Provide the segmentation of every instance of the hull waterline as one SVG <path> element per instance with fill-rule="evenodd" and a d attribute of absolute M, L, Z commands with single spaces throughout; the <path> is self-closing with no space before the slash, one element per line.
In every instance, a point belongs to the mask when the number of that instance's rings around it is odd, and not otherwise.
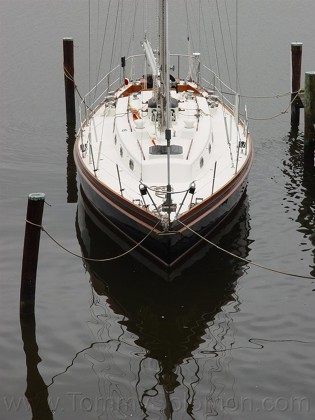
<path fill-rule="evenodd" d="M 211 258 L 219 252 L 224 259 L 225 254 L 211 246 L 206 241 L 202 240 L 197 241 L 188 248 L 186 252 L 180 255 L 172 264 L 168 264 L 155 253 L 150 251 L 146 243 L 136 246 L 136 241 L 123 230 L 103 216 L 87 199 L 82 189 L 80 187 L 76 222 L 78 237 L 84 257 L 93 259 L 92 261 L 86 260 L 86 265 L 92 265 L 96 270 L 103 269 L 106 271 L 107 262 L 93 262 L 94 259 L 103 259 L 109 258 L 116 268 L 120 266 L 122 260 L 119 256 L 128 254 L 128 264 L 133 263 L 140 264 L 138 268 L 145 266 L 153 275 L 168 281 L 172 281 L 181 275 L 183 271 L 193 266 L 207 255 Z M 248 214 L 249 208 L 247 194 L 246 191 L 233 210 L 225 217 L 220 226 L 205 237 L 214 243 L 230 251 L 236 248 L 230 245 L 235 241 L 241 241 L 248 236 L 248 222 L 249 218 Z M 228 239 L 232 234 L 232 241 Z"/>

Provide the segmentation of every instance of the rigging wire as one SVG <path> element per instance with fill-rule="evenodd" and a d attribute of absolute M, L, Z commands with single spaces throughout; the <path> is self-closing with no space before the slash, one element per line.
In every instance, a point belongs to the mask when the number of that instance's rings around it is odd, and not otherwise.
<path fill-rule="evenodd" d="M 116 15 L 114 33 L 114 39 L 113 39 L 111 55 L 110 64 L 109 68 L 111 69 L 112 67 L 113 60 L 115 48 L 116 46 L 117 28 L 117 24 L 119 13 L 120 8 L 121 0 L 118 0 Z M 111 74 L 109 72 L 108 79 L 108 90 L 110 86 L 110 76 Z"/>
<path fill-rule="evenodd" d="M 136 19 L 139 2 L 139 0 L 137 0 L 134 4 L 134 11 L 133 22 L 132 27 L 131 34 L 127 50 L 127 54 L 133 56 L 134 51 L 135 39 L 135 35 Z M 130 74 L 131 80 L 133 76 L 132 74 L 134 62 L 134 60 L 133 58 L 131 62 Z M 128 52 L 131 51 L 131 53 Z"/>
<path fill-rule="evenodd" d="M 218 51 L 216 39 L 214 29 L 213 21 L 211 18 L 211 25 L 214 43 L 216 61 L 217 67 L 217 71 L 219 78 L 220 88 L 218 91 L 221 96 L 222 103 L 223 102 L 224 102 L 223 92 L 223 88 L 222 86 L 223 84 L 220 72 L 220 69 L 218 55 Z M 226 120 L 227 116 L 226 108 L 222 107 L 224 121 L 226 129 L 226 138 L 228 145 L 230 153 L 230 157 L 232 165 L 234 165 L 233 156 L 232 152 L 230 139 L 229 139 L 227 131 L 227 124 Z M 221 21 L 220 19 L 221 35 L 223 36 L 222 32 Z M 209 6 L 210 4 L 210 0 L 208 0 Z M 217 9 L 218 15 L 219 13 L 219 9 Z"/>
<path fill-rule="evenodd" d="M 206 28 L 205 21 L 205 17 L 206 13 L 205 13 L 201 1 L 201 10 L 203 26 L 204 31 L 205 41 L 207 38 Z M 211 69 L 211 56 L 209 47 L 209 43 L 207 42 L 205 42 L 205 49 L 208 55 L 208 60 L 209 66 Z"/>
<path fill-rule="evenodd" d="M 239 65 L 238 60 L 238 33 L 239 27 L 238 29 L 239 24 L 238 20 L 239 12 L 239 7 L 238 0 L 236 0 L 236 10 L 235 14 L 236 18 L 236 29 L 235 27 L 236 35 L 236 39 L 235 44 L 236 42 L 235 53 L 235 60 L 237 79 L 237 83 L 236 90 L 239 91 L 240 91 L 240 86 L 239 82 L 238 69 Z"/>
<path fill-rule="evenodd" d="M 231 49 L 234 63 L 235 67 L 236 85 L 236 91 L 240 93 L 240 87 L 239 76 L 238 71 L 237 54 L 235 54 L 232 39 L 230 23 L 229 15 L 226 0 L 225 0 L 224 5 L 225 3 L 225 8 L 227 19 L 229 34 L 231 45 Z M 236 51 L 237 49 L 238 35 L 237 31 L 238 23 L 238 11 L 236 7 L 236 14 L 235 18 L 236 22 Z M 238 0 L 236 0 L 236 5 L 237 3 Z"/>
<path fill-rule="evenodd" d="M 127 54 L 130 51 L 131 47 L 131 43 L 133 44 L 134 42 L 135 34 L 136 18 L 138 6 L 139 0 L 137 0 L 134 6 L 134 12 L 132 28 L 128 46 L 127 49 Z"/>
<path fill-rule="evenodd" d="M 228 75 L 229 83 L 230 87 L 232 85 L 231 83 L 231 79 L 230 75 L 229 66 L 227 58 L 227 56 L 225 44 L 223 33 L 222 24 L 221 19 L 220 12 L 218 4 L 218 0 L 216 0 L 216 7 L 217 11 L 220 30 L 222 41 L 223 48 L 225 59 L 226 67 Z"/>
<path fill-rule="evenodd" d="M 199 40 L 198 38 L 199 49 L 199 53 L 201 50 L 201 6 L 202 2 L 199 2 L 199 13 L 198 20 L 199 18 L 198 26 Z"/>
<path fill-rule="evenodd" d="M 100 50 L 99 49 L 100 28 L 100 0 L 98 0 L 97 5 L 97 22 L 96 27 L 97 25 L 96 32 L 96 51 Z M 96 67 L 95 70 L 96 74 L 95 75 L 96 85 L 98 84 L 98 80 L 97 69 Z M 94 96 L 93 103 L 95 99 L 95 93 Z"/>
<path fill-rule="evenodd" d="M 188 56 L 191 56 L 191 46 L 194 48 L 192 36 L 192 32 L 191 30 L 189 17 L 187 0 L 185 0 L 186 21 L 187 29 L 186 27 L 187 35 L 187 40 Z M 191 77 L 192 77 L 192 67 L 191 60 L 189 60 L 189 65 L 188 76 Z"/>
<path fill-rule="evenodd" d="M 123 57 L 123 38 L 124 40 L 123 35 L 123 11 L 124 9 L 122 4 L 121 8 L 120 23 L 120 57 Z"/>
<path fill-rule="evenodd" d="M 89 93 L 91 90 L 91 0 L 89 0 L 88 7 L 89 11 L 88 9 L 88 54 L 89 70 L 88 69 L 89 76 L 88 74 L 89 82 Z M 88 98 L 89 106 L 90 104 L 90 94 Z"/>
<path fill-rule="evenodd" d="M 106 19 L 104 31 L 102 44 L 100 57 L 99 62 L 98 70 L 97 74 L 96 85 L 97 86 L 99 81 L 101 67 L 102 63 L 104 47 L 105 45 L 105 41 L 107 29 L 108 21 L 110 13 L 109 13 L 111 5 L 111 1 L 113 0 L 109 0 L 107 12 L 106 17 Z M 95 101 L 97 90 L 97 88 L 96 87 L 94 95 L 94 100 L 92 101 Z"/>

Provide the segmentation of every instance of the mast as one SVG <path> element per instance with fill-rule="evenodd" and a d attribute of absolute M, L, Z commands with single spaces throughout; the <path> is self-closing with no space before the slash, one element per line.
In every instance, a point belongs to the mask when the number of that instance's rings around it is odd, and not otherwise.
<path fill-rule="evenodd" d="M 159 33 L 160 43 L 160 55 L 161 77 L 161 93 L 160 102 L 162 114 L 162 127 L 165 127 L 166 129 L 170 129 L 170 74 L 169 51 L 169 40 L 168 17 L 168 0 L 160 0 L 160 29 Z"/>
<path fill-rule="evenodd" d="M 165 137 L 167 144 L 167 185 L 166 200 L 164 204 L 164 207 L 168 214 L 168 229 L 170 225 L 170 216 L 172 209 L 171 187 L 170 174 L 170 157 L 171 139 L 170 116 L 170 74 L 169 51 L 168 11 L 168 0 L 160 0 L 160 53 L 161 75 L 161 89 L 160 96 L 161 118 L 161 128 L 165 128 Z"/>

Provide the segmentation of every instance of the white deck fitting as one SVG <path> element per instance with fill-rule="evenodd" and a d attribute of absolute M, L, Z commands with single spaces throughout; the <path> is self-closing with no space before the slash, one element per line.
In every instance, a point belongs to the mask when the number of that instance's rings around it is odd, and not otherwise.
<path fill-rule="evenodd" d="M 86 154 L 83 160 L 89 171 L 110 188 L 120 194 L 120 186 L 117 171 L 117 163 L 123 190 L 123 196 L 132 202 L 144 204 L 139 189 L 140 182 L 151 188 L 165 188 L 167 183 L 167 155 L 153 155 L 148 152 L 151 145 L 166 145 L 165 135 L 151 118 L 151 110 L 148 110 L 148 101 L 152 96 L 152 91 L 142 91 L 127 97 L 119 97 L 127 87 L 123 87 L 116 94 L 117 99 L 115 107 L 107 103 L 99 108 L 92 117 L 82 133 L 82 143 L 88 145 Z M 246 143 L 243 126 L 236 126 L 233 115 L 220 102 L 216 102 L 216 107 L 211 107 L 209 98 L 188 92 L 177 93 L 173 90 L 170 94 L 180 102 L 175 110 L 176 119 L 172 124 L 172 138 L 171 143 L 183 147 L 183 153 L 179 155 L 171 155 L 171 184 L 173 192 L 183 192 L 172 195 L 172 200 L 176 203 L 178 209 L 189 186 L 194 180 L 196 189 L 193 201 L 211 197 L 215 163 L 217 161 L 214 189 L 214 193 L 230 181 L 236 170 L 240 171 L 246 159 L 247 154 L 244 147 L 239 149 L 239 156 L 237 165 L 238 141 Z M 165 201 L 165 197 L 156 195 L 154 191 L 150 191 L 158 207 Z M 181 209 L 181 213 L 188 210 L 191 199 L 190 193 Z M 139 112 L 140 120 L 134 121 L 131 109 Z M 148 210 L 153 212 L 155 208 L 145 196 L 146 204 L 150 204 Z M 230 147 L 227 140 L 226 125 L 229 133 Z M 93 153 L 93 159 L 90 151 L 90 143 Z M 135 125 L 140 123 L 140 129 Z M 174 212 L 170 218 L 174 218 Z"/>

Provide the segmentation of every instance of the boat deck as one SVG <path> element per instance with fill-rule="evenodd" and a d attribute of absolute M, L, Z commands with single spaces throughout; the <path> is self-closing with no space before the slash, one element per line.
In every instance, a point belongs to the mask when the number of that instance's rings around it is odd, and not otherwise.
<path fill-rule="evenodd" d="M 125 92 L 131 87 L 126 86 L 117 91 L 114 96 L 107 98 L 92 116 L 80 134 L 80 142 L 87 150 L 81 154 L 85 165 L 91 173 L 97 177 L 100 182 L 132 202 L 153 212 L 164 203 L 167 180 L 167 150 L 164 130 L 160 129 L 157 116 L 159 110 L 150 103 L 153 94 L 152 90 L 142 90 L 125 96 Z M 172 188 L 172 199 L 182 213 L 224 187 L 233 178 L 246 162 L 250 144 L 246 142 L 247 136 L 243 125 L 235 123 L 231 110 L 225 106 L 215 97 L 210 95 L 205 91 L 196 92 L 196 85 L 191 85 L 191 89 L 171 91 L 173 106 L 171 112 L 172 149 L 170 159 L 170 176 Z M 146 186 L 154 199 L 156 207 L 148 199 L 144 202 L 139 190 L 139 184 Z M 196 186 L 195 195 L 188 197 L 181 206 L 183 199 L 192 183 Z"/>

